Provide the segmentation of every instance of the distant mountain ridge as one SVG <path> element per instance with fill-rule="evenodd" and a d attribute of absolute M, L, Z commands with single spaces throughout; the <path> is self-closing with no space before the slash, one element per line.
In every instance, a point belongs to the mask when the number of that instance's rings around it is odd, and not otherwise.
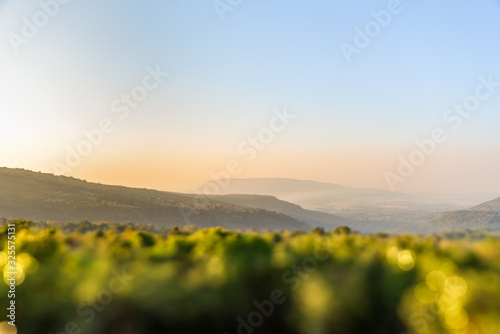
<path fill-rule="evenodd" d="M 70 177 L 61 177 L 19 169 L 0 168 L 0 217 L 9 218 L 26 218 L 32 220 L 49 220 L 58 222 L 107 221 L 120 223 L 129 221 L 137 223 L 171 227 L 191 224 L 203 227 L 212 227 L 219 226 L 229 229 L 247 229 L 252 228 L 276 230 L 309 230 L 316 225 L 331 229 L 343 225 L 365 232 L 392 231 L 404 232 L 412 228 L 416 231 L 440 231 L 475 228 L 500 230 L 500 198 L 463 210 L 446 212 L 438 216 L 428 223 L 423 222 L 413 226 L 407 226 L 403 224 L 362 219 L 349 219 L 332 214 L 305 209 L 298 205 L 281 200 L 274 196 L 246 194 L 216 195 L 195 195 L 90 183 Z M 316 194 L 321 190 L 327 192 L 346 189 L 340 185 L 322 184 L 318 182 L 281 179 L 274 182 L 274 187 L 267 191 L 275 191 L 279 188 L 282 193 L 296 189 L 298 184 L 306 185 L 302 188 Z M 269 179 L 259 179 L 268 184 Z"/>
<path fill-rule="evenodd" d="M 319 226 L 329 228 L 335 227 L 341 225 L 347 225 L 352 226 L 356 223 L 349 219 L 318 211 L 306 210 L 295 204 L 280 200 L 273 196 L 261 195 L 237 195 L 229 195 L 207 196 L 209 198 L 215 201 L 220 201 L 237 206 L 258 208 L 288 215 L 300 221 L 303 221 L 312 226 Z"/>
<path fill-rule="evenodd" d="M 210 193 L 210 189 L 219 189 L 218 194 L 224 195 L 235 194 L 253 194 L 274 196 L 282 200 L 292 202 L 307 207 L 312 207 L 330 205 L 337 202 L 349 202 L 361 204 L 371 203 L 374 199 L 381 200 L 392 200 L 406 197 L 407 195 L 386 190 L 373 188 L 352 188 L 346 187 L 336 184 L 286 178 L 234 178 L 229 180 L 211 181 L 199 187 L 197 190 L 203 193 Z M 228 182 L 227 186 L 221 187 L 218 183 L 225 183 Z"/>
<path fill-rule="evenodd" d="M 58 222 L 78 222 L 82 220 L 96 221 L 131 222 L 161 226 L 181 226 L 187 224 L 192 224 L 204 227 L 220 226 L 225 228 L 238 229 L 258 228 L 265 229 L 310 229 L 309 225 L 286 215 L 261 209 L 245 208 L 218 202 L 202 203 L 193 195 L 163 192 L 154 190 L 95 184 L 69 177 L 63 177 L 17 169 L 0 168 L 0 217 L 11 218 L 27 218 L 33 220 L 50 220 Z"/>
<path fill-rule="evenodd" d="M 138 223 L 171 226 L 178 226 L 186 224 L 192 224 L 204 227 L 219 226 L 232 229 L 246 229 L 250 228 L 271 229 L 307 230 L 316 225 L 332 228 L 350 221 L 336 216 L 305 210 L 296 205 L 265 196 L 207 196 L 202 199 L 197 195 L 166 192 L 154 190 L 105 185 L 87 182 L 70 177 L 61 177 L 19 169 L 0 168 L 0 217 L 11 218 L 27 218 L 33 220 L 49 220 L 63 222 L 78 222 L 82 220 L 123 222 L 130 221 Z"/>

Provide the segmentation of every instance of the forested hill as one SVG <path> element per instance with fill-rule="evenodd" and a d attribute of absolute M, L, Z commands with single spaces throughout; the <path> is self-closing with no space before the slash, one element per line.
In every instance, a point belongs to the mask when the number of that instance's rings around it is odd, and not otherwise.
<path fill-rule="evenodd" d="M 472 208 L 472 210 L 477 211 L 496 211 L 500 212 L 500 198 L 499 198 L 494 199 L 494 200 L 483 203 Z"/>
<path fill-rule="evenodd" d="M 0 168 L 0 217 L 9 218 L 24 218 L 34 220 L 49 220 L 59 222 L 78 222 L 82 220 L 96 221 L 131 222 L 161 226 L 179 226 L 191 224 L 203 227 L 219 226 L 231 229 L 245 229 L 252 228 L 269 229 L 308 230 L 312 227 L 304 222 L 283 214 L 261 209 L 238 206 L 211 199 L 202 201 L 195 195 L 166 192 L 153 190 L 96 184 L 69 177 L 62 177 L 20 169 Z"/>
<path fill-rule="evenodd" d="M 459 229 L 477 229 L 500 230 L 500 212 L 496 211 L 483 211 L 461 210 L 459 211 L 453 211 L 442 215 L 433 220 L 428 224 L 432 231 L 454 230 Z"/>
<path fill-rule="evenodd" d="M 280 200 L 274 196 L 260 195 L 220 195 L 216 196 L 208 196 L 208 198 L 237 206 L 258 208 L 266 210 L 285 214 L 307 223 L 312 226 L 320 226 L 330 229 L 342 225 L 347 225 L 353 227 L 359 225 L 359 223 L 347 218 L 340 217 L 335 215 L 317 211 L 307 210 L 298 205 L 288 202 Z"/>
<path fill-rule="evenodd" d="M 452 211 L 444 214 L 431 221 L 428 225 L 432 230 L 472 229 L 481 229 L 500 230 L 500 198 L 475 206 L 468 210 Z"/>

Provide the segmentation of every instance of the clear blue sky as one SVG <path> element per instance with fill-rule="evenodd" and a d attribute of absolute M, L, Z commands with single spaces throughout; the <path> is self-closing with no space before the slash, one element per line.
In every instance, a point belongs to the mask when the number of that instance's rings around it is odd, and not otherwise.
<path fill-rule="evenodd" d="M 69 173 L 90 180 L 167 189 L 186 189 L 208 181 L 210 172 L 224 169 L 229 159 L 245 162 L 239 177 L 285 176 L 359 186 L 387 187 L 384 172 L 397 170 L 399 155 L 407 156 L 415 147 L 413 140 L 427 137 L 435 127 L 445 126 L 450 138 L 397 190 L 500 190 L 498 172 L 500 165 L 500 88 L 457 130 L 448 130 L 442 119 L 445 110 L 474 92 L 480 76 L 493 75 L 500 82 L 500 0 L 458 1 L 402 0 L 400 13 L 348 64 L 339 46 L 343 42 L 353 44 L 356 26 L 362 28 L 373 19 L 370 12 L 386 9 L 390 1 L 284 1 L 244 0 L 220 19 L 211 1 L 164 0 L 152 1 L 123 0 L 117 1 L 73 0 L 59 8 L 59 12 L 15 53 L 9 40 L 10 33 L 21 35 L 24 16 L 30 20 L 41 8 L 37 1 L 2 0 L 0 4 L 0 104 L 1 122 L 0 165 L 52 172 L 54 162 L 64 163 L 68 147 L 75 147 L 82 139 L 82 130 L 94 128 L 104 116 L 112 118 L 117 128 Z M 246 162 L 236 149 L 241 142 L 267 125 L 273 116 L 272 109 L 284 107 L 298 116 L 253 162 Z M 126 119 L 118 121 L 109 104 L 143 80 L 147 66 L 158 66 L 171 75 Z"/>

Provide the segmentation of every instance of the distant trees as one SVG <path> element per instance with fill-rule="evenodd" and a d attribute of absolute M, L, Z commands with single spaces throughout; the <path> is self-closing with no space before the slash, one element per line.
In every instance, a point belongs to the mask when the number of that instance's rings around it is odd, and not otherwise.
<path fill-rule="evenodd" d="M 341 235 L 347 235 L 351 234 L 352 231 L 351 230 L 348 226 L 338 226 L 340 227 L 336 227 L 333 231 L 334 234 Z"/>
<path fill-rule="evenodd" d="M 325 235 L 326 233 L 325 229 L 323 227 L 319 227 L 317 226 L 315 227 L 311 230 L 311 232 L 312 234 Z"/>

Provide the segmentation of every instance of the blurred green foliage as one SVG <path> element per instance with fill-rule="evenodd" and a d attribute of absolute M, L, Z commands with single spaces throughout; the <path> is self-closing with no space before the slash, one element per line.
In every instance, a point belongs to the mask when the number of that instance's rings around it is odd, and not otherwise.
<path fill-rule="evenodd" d="M 244 233 L 231 232 L 220 228 L 200 229 L 193 227 L 158 230 L 147 226 L 105 223 L 55 224 L 18 221 L 16 236 L 17 261 L 20 267 L 16 292 L 16 322 L 20 333 L 99 333 L 114 334 L 145 333 L 298 333 L 316 334 L 331 333 L 432 333 L 497 334 L 500 330 L 500 241 L 493 237 L 468 239 L 459 234 L 423 237 L 419 236 L 359 235 L 341 227 L 334 232 L 316 229 L 310 233 L 296 232 L 248 231 Z M 0 236 L 0 264 L 3 268 L 7 260 L 6 230 L 2 226 Z M 3 283 L 0 288 L 0 308 L 5 310 L 9 301 L 7 297 L 8 285 Z"/>

